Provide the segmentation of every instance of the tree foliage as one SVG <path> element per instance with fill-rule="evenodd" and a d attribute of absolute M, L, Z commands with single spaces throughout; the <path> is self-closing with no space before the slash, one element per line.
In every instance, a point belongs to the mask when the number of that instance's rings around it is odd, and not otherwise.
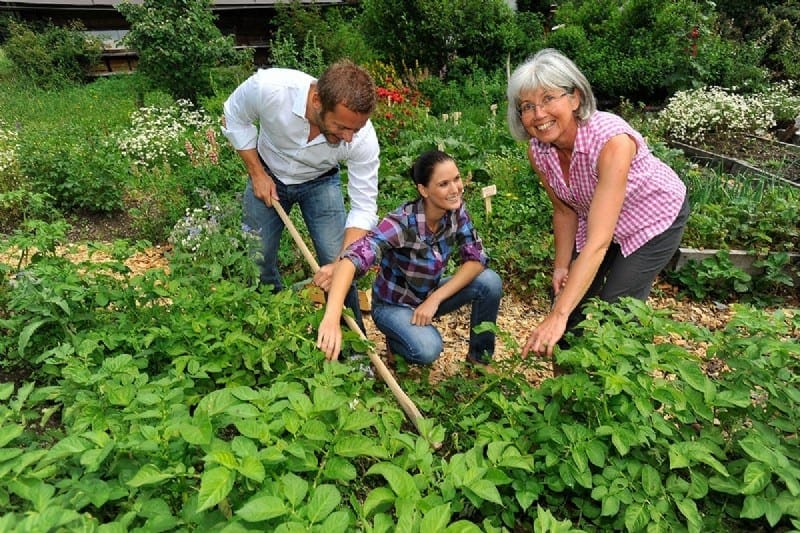
<path fill-rule="evenodd" d="M 122 3 L 117 8 L 130 24 L 131 28 L 124 41 L 139 52 L 139 62 L 137 69 L 157 88 L 165 90 L 177 98 L 184 98 L 193 101 L 212 93 L 211 71 L 214 67 L 241 62 L 244 58 L 241 53 L 236 52 L 232 38 L 223 35 L 215 25 L 210 0 L 144 0 L 142 4 Z"/>
<path fill-rule="evenodd" d="M 362 4 L 361 29 L 372 46 L 383 54 L 386 59 L 397 66 L 413 66 L 418 65 L 444 76 L 453 65 L 468 58 L 475 61 L 475 66 L 491 71 L 506 63 L 507 55 L 522 47 L 526 38 L 515 23 L 515 14 L 504 0 L 416 0 L 405 2 L 398 2 L 391 0 L 364 0 Z"/>

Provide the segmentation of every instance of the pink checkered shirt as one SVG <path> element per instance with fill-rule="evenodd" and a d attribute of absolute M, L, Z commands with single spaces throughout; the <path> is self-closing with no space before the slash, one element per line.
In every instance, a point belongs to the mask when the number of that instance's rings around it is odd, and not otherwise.
<path fill-rule="evenodd" d="M 541 143 L 534 138 L 530 141 L 536 165 L 559 198 L 576 211 L 578 218 L 578 227 L 576 237 L 576 248 L 579 252 L 586 243 L 588 214 L 598 180 L 597 165 L 600 152 L 611 137 L 623 133 L 628 134 L 637 143 L 637 152 L 632 162 L 628 177 L 625 198 L 613 237 L 614 242 L 619 244 L 623 255 L 627 257 L 652 238 L 669 228 L 676 218 L 682 206 L 686 193 L 686 186 L 671 168 L 651 153 L 643 137 L 621 118 L 613 114 L 597 111 L 586 121 L 579 124 L 571 162 L 569 185 L 565 182 L 554 146 Z"/>

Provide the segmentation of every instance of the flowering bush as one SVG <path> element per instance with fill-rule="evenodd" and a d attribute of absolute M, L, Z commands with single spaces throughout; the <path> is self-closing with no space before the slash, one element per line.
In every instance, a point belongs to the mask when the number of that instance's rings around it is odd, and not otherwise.
<path fill-rule="evenodd" d="M 117 139 L 117 145 L 122 153 L 132 159 L 134 169 L 151 168 L 160 165 L 171 166 L 191 155 L 190 151 L 198 139 L 202 139 L 213 126 L 213 122 L 202 109 L 196 109 L 189 100 L 178 100 L 174 106 L 166 107 L 142 107 L 131 115 L 131 127 L 123 132 Z"/>
<path fill-rule="evenodd" d="M 658 122 L 668 136 L 678 140 L 690 141 L 699 141 L 709 134 L 726 131 L 745 131 L 765 135 L 776 125 L 777 117 L 797 116 L 800 111 L 800 98 L 791 95 L 793 84 L 785 83 L 774 87 L 764 93 L 745 95 L 735 93 L 735 88 L 705 87 L 698 89 L 678 92 L 668 100 L 667 106 L 659 113 Z"/>
<path fill-rule="evenodd" d="M 19 174 L 17 155 L 19 145 L 18 134 L 16 130 L 10 127 L 0 120 L 0 192 L 3 192 L 15 189 Z"/>
<path fill-rule="evenodd" d="M 200 190 L 198 194 L 205 199 L 205 204 L 201 207 L 187 209 L 185 215 L 176 223 L 171 232 L 168 241 L 173 246 L 172 269 L 186 275 L 200 275 L 226 279 L 238 277 L 254 282 L 257 278 L 257 267 L 254 258 L 259 248 L 259 238 L 257 232 L 241 224 L 241 206 L 234 200 L 221 201 L 212 193 Z"/>

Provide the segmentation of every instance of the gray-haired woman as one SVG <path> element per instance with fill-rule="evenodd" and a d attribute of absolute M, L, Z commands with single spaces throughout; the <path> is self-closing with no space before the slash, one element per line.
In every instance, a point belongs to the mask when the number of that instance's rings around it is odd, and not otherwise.
<path fill-rule="evenodd" d="M 555 257 L 552 285 L 556 299 L 550 312 L 532 332 L 522 350 L 524 356 L 531 351 L 552 356 L 554 346 L 582 319 L 581 308 L 586 299 L 597 296 L 610 303 L 626 295 L 646 300 L 656 276 L 667 264 L 679 246 L 689 212 L 685 185 L 672 169 L 651 153 L 643 137 L 624 120 L 614 114 L 598 111 L 590 83 L 573 62 L 557 50 L 545 48 L 520 65 L 511 76 L 507 90 L 509 129 L 516 139 L 529 141 L 528 156 L 532 167 L 539 176 L 553 205 L 553 228 L 555 240 Z"/>

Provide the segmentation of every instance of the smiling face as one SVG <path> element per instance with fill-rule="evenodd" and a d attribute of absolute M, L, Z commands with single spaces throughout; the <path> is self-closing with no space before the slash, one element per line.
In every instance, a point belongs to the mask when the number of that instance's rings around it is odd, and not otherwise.
<path fill-rule="evenodd" d="M 442 216 L 443 212 L 457 209 L 461 206 L 463 199 L 463 182 L 458 167 L 453 160 L 447 159 L 436 164 L 427 185 L 417 184 L 418 191 L 425 201 L 427 218 L 437 220 Z"/>
<path fill-rule="evenodd" d="M 351 142 L 355 134 L 364 127 L 369 119 L 369 114 L 359 113 L 351 110 L 341 103 L 335 105 L 332 111 L 324 111 L 318 93 L 312 89 L 310 99 L 309 111 L 307 115 L 312 127 L 312 135 L 315 128 L 323 136 L 330 145 L 338 145 L 341 141 Z"/>
<path fill-rule="evenodd" d="M 552 144 L 559 148 L 572 148 L 577 132 L 578 123 L 575 113 L 580 104 L 580 98 L 578 92 L 568 93 L 560 89 L 545 89 L 542 88 L 520 94 L 520 119 L 529 135 L 544 143 Z"/>

